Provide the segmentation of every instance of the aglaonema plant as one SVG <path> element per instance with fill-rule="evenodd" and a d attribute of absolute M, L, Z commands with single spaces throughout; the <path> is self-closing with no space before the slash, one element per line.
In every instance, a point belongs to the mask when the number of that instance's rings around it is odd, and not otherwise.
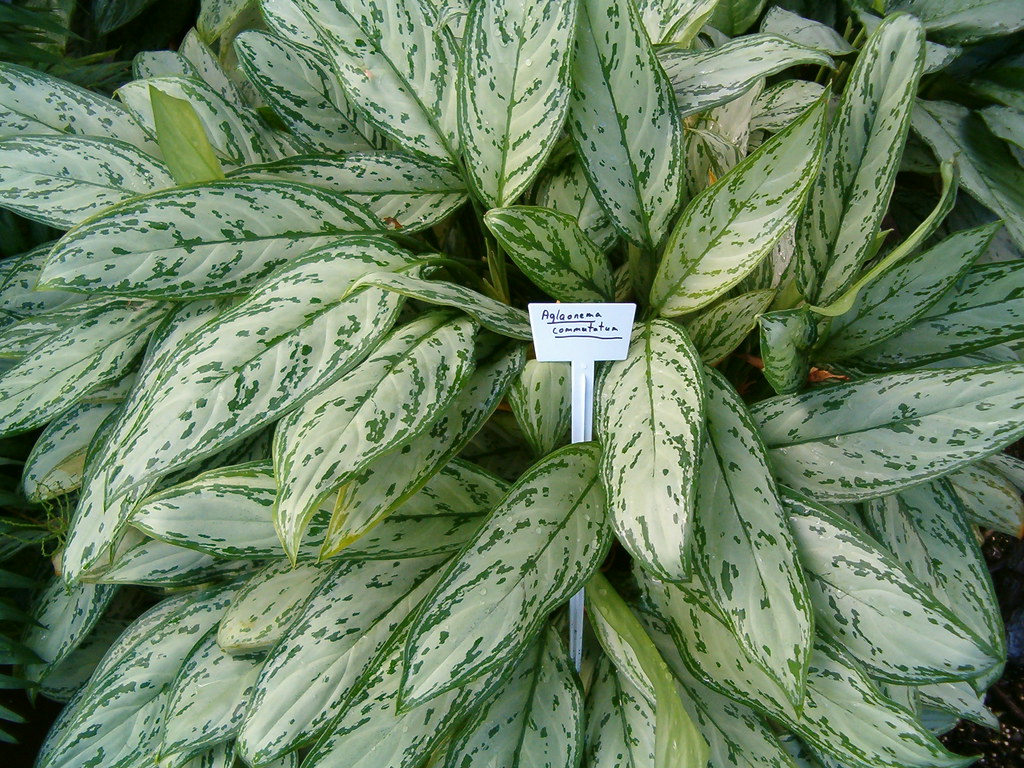
<path fill-rule="evenodd" d="M 40 595 L 24 643 L 40 659 L 23 670 L 45 694 L 68 702 L 38 757 L 38 768 L 254 767 L 771 766 L 919 767 L 968 765 L 935 738 L 961 718 L 996 725 L 982 698 L 1006 661 L 1001 619 L 979 545 L 979 528 L 1019 532 L 1024 465 L 999 453 L 1024 433 L 1022 232 L 1020 92 L 992 73 L 1016 62 L 1019 4 L 940 0 L 818 7 L 820 21 L 750 0 L 453 0 L 225 0 L 203 3 L 199 25 L 178 51 L 143 54 L 113 101 L 15 66 L 0 66 L 0 204 L 67 234 L 0 265 L 0 434 L 40 432 L 22 478 L 30 500 L 63 499 L 70 513 L 52 584 Z M 568 366 L 531 360 L 526 303 L 634 301 L 639 308 L 627 359 L 599 367 L 593 442 L 568 445 Z M 577 671 L 565 649 L 567 599 L 586 588 L 585 658 Z"/>

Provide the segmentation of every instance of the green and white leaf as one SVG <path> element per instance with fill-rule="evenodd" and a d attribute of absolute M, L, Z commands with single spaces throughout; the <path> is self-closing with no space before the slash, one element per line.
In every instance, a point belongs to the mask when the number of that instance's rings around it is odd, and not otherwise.
<path fill-rule="evenodd" d="M 82 301 L 82 295 L 60 291 L 38 291 L 34 290 L 52 243 L 47 243 L 24 253 L 0 261 L 0 337 L 3 341 L 2 347 L 6 347 L 9 342 L 4 329 L 22 319 Z M 0 357 L 7 356 L 5 349 L 0 348 Z"/>
<path fill-rule="evenodd" d="M 1012 0 L 987 0 L 983 2 L 972 2 L 968 0 L 886 0 L 886 11 L 906 11 L 919 17 L 930 34 L 941 40 L 956 43 L 971 43 L 990 37 L 1009 34 L 1024 28 L 1024 8 Z"/>
<path fill-rule="evenodd" d="M 577 0 L 560 0 L 536 4 L 504 0 L 482 0 L 470 6 L 462 42 L 459 96 L 459 127 L 467 174 L 475 192 L 488 208 L 512 205 L 537 175 L 559 136 L 568 108 L 570 88 L 570 57 L 577 12 Z"/>
<path fill-rule="evenodd" d="M 943 70 L 955 61 L 964 52 L 961 47 L 944 45 L 928 40 L 925 44 L 925 55 L 924 74 L 929 74 Z M 864 8 L 859 8 L 854 10 L 857 18 L 861 23 L 865 31 L 869 35 L 874 32 L 882 21 L 881 17 L 875 15 Z"/>
<path fill-rule="evenodd" d="M 754 111 L 748 127 L 751 132 L 761 130 L 772 132 L 779 131 L 796 119 L 821 97 L 825 88 L 818 83 L 802 80 L 785 80 L 763 90 L 756 99 L 753 106 Z"/>
<path fill-rule="evenodd" d="M 568 123 L 575 145 L 592 190 L 614 226 L 633 244 L 652 251 L 662 240 L 682 195 L 681 154 L 682 124 L 672 102 L 671 86 L 655 55 L 636 7 L 626 0 L 580 0 L 573 68 L 573 83 Z"/>
<path fill-rule="evenodd" d="M 164 165 L 130 144 L 108 138 L 55 135 L 51 136 L 14 136 L 0 141 L 0 205 L 31 219 L 62 229 L 68 229 L 104 209 L 139 195 L 174 186 L 174 182 Z"/>
<path fill-rule="evenodd" d="M 405 655 L 401 700 L 405 706 L 416 706 L 494 670 L 501 670 L 518 658 L 536 635 L 550 611 L 574 594 L 602 561 L 611 542 L 611 530 L 606 521 L 603 493 L 597 475 L 597 447 L 589 443 L 566 447 L 542 459 L 520 478 L 470 543 L 446 571 L 412 623 Z"/>
<path fill-rule="evenodd" d="M 763 373 L 767 381 L 778 394 L 788 394 L 802 389 L 807 380 L 811 351 L 818 338 L 818 320 L 805 306 L 792 309 L 778 310 L 764 314 L 759 318 L 760 330 L 760 348 L 763 364 Z"/>
<path fill-rule="evenodd" d="M 803 701 L 805 673 L 812 645 L 813 619 L 810 597 L 789 523 L 773 479 L 764 446 L 748 410 L 729 382 L 716 371 L 705 369 L 707 438 L 701 457 L 697 489 L 694 534 L 697 573 L 747 654 L 778 682 L 796 708 Z"/>
<path fill-rule="evenodd" d="M 220 580 L 253 571 L 254 566 L 251 562 L 243 560 L 225 560 L 197 551 L 154 540 L 148 540 L 128 545 L 114 554 L 110 565 L 102 569 L 98 575 L 90 577 L 106 584 L 123 584 L 167 588 L 178 588 L 195 586 Z"/>
<path fill-rule="evenodd" d="M 508 401 L 527 440 L 537 456 L 543 456 L 559 447 L 564 442 L 570 427 L 571 417 L 570 388 L 570 367 L 568 363 L 548 362 L 529 360 L 509 391 Z"/>
<path fill-rule="evenodd" d="M 716 48 L 704 51 L 693 50 L 680 45 L 659 48 L 658 57 L 671 82 L 681 116 L 699 113 L 729 102 L 747 92 L 763 79 L 793 66 L 811 64 L 827 67 L 833 67 L 832 59 L 825 54 L 773 35 L 755 34 L 727 42 Z"/>
<path fill-rule="evenodd" d="M 883 496 L 952 471 L 996 452 L 1016 439 L 1024 429 L 1017 412 L 1024 406 L 1021 388 L 1024 366 L 1015 363 L 974 368 L 901 373 L 838 384 L 794 395 L 771 398 L 754 405 L 752 412 L 767 446 L 778 481 L 820 501 L 856 501 Z"/>
<path fill-rule="evenodd" d="M 216 635 L 216 642 L 225 652 L 235 655 L 267 651 L 278 643 L 301 611 L 306 600 L 335 567 L 335 563 L 301 563 L 294 566 L 286 560 L 280 560 L 267 566 L 248 579 L 239 589 L 221 620 Z"/>
<path fill-rule="evenodd" d="M 357 364 L 386 334 L 397 317 L 402 302 L 398 296 L 372 288 L 344 297 L 353 280 L 368 272 L 407 266 L 412 256 L 379 237 L 353 236 L 305 254 L 259 285 L 248 298 L 180 340 L 169 357 L 153 370 L 152 381 L 127 408 L 119 424 L 111 460 L 111 493 L 115 494 L 217 450 L 273 421 L 285 411 L 307 401 Z"/>
<path fill-rule="evenodd" d="M 371 462 L 425 431 L 446 410 L 473 372 L 474 324 L 446 313 L 430 313 L 395 331 L 378 347 L 373 356 L 281 420 L 275 436 L 274 462 L 279 488 L 273 516 L 287 554 L 294 559 L 305 528 L 320 502 L 368 467 Z"/>
<path fill-rule="evenodd" d="M 243 759 L 262 765 L 312 739 L 329 725 L 341 709 L 353 687 L 370 667 L 391 635 L 433 587 L 440 557 L 398 561 L 368 561 L 343 563 L 327 577 L 312 594 L 281 643 L 269 653 L 257 682 L 238 737 L 237 747 Z M 352 608 L 358 600 L 358 611 Z"/>
<path fill-rule="evenodd" d="M 866 666 L 877 679 L 900 684 L 919 684 L 967 679 L 983 673 L 1000 661 L 993 648 L 951 609 L 938 600 L 932 590 L 877 543 L 819 505 L 792 494 L 784 499 L 803 566 L 806 573 L 819 631 L 841 643 L 844 650 Z"/>
<path fill-rule="evenodd" d="M 842 294 L 872 254 L 872 249 L 893 188 L 909 126 L 913 104 L 924 63 L 924 34 L 919 22 L 907 14 L 887 18 L 870 37 L 859 54 L 829 132 L 819 176 L 810 193 L 807 206 L 798 223 L 795 272 L 802 295 L 817 305 L 826 305 Z"/>
<path fill-rule="evenodd" d="M 601 476 L 608 495 L 609 516 L 619 540 L 649 571 L 672 581 L 687 577 L 691 561 L 690 545 L 697 477 L 697 459 L 704 443 L 704 383 L 698 354 L 682 329 L 661 319 L 636 328 L 627 359 L 607 365 L 596 387 L 595 435 L 602 445 Z"/>
<path fill-rule="evenodd" d="M 518 764 L 571 768 L 578 766 L 583 746 L 583 693 L 565 648 L 552 626 L 548 625 L 492 698 L 475 712 L 469 721 L 451 741 L 444 763 L 447 768 L 498 768 Z"/>
<path fill-rule="evenodd" d="M 487 211 L 483 222 L 516 264 L 533 282 L 556 300 L 570 302 L 609 301 L 614 298 L 614 279 L 610 265 L 604 254 L 590 239 L 571 215 L 540 207 L 517 206 Z"/>
<path fill-rule="evenodd" d="M 1024 529 L 1024 502 L 1019 489 L 1000 471 L 1000 467 L 989 462 L 1001 457 L 994 456 L 989 459 L 969 465 L 947 475 L 970 520 L 977 525 L 1019 537 Z"/>
<path fill-rule="evenodd" d="M 365 287 L 373 287 L 396 293 L 431 304 L 459 309 L 485 328 L 499 334 L 521 340 L 532 340 L 528 316 L 521 310 L 491 298 L 455 282 L 425 279 L 409 272 L 372 272 L 355 281 L 350 291 Z"/>
<path fill-rule="evenodd" d="M 349 153 L 343 158 L 300 156 L 265 165 L 242 168 L 232 174 L 234 178 L 293 181 L 343 194 L 372 211 L 387 229 L 416 232 L 445 219 L 466 201 L 467 195 L 464 181 L 453 171 L 417 157 L 397 152 Z"/>
<path fill-rule="evenodd" d="M 708 365 L 714 365 L 734 351 L 757 325 L 759 316 L 768 308 L 775 296 L 775 290 L 759 290 L 745 293 L 735 297 L 724 299 L 699 314 L 687 319 L 685 325 L 686 332 L 699 352 L 702 361 Z"/>
<path fill-rule="evenodd" d="M 688 45 L 711 15 L 717 0 L 637 0 L 636 5 L 651 42 L 655 44 L 673 43 Z"/>
<path fill-rule="evenodd" d="M 761 20 L 760 31 L 766 34 L 773 34 L 809 48 L 834 56 L 840 56 L 854 52 L 854 47 L 829 25 L 804 17 L 778 6 L 772 6 Z"/>
<path fill-rule="evenodd" d="M 796 121 L 770 139 L 687 205 L 668 240 L 652 286 L 650 298 L 652 307 L 664 316 L 672 317 L 696 310 L 712 302 L 741 280 L 771 253 L 776 244 L 796 221 L 820 162 L 825 104 L 820 102 Z"/>
<path fill-rule="evenodd" d="M 217 40 L 229 34 L 231 29 L 238 26 L 249 14 L 256 12 L 254 8 L 255 0 L 204 0 L 201 5 L 197 21 L 197 30 L 202 39 L 211 44 Z"/>
<path fill-rule="evenodd" d="M 608 657 L 602 655 L 598 660 L 586 701 L 587 723 L 584 763 L 589 768 L 619 768 L 624 765 L 630 768 L 652 768 L 655 764 L 655 715 L 653 706 L 639 689 L 617 670 Z"/>
<path fill-rule="evenodd" d="M 719 0 L 708 22 L 711 26 L 727 35 L 738 36 L 752 26 L 761 13 L 767 0 Z"/>
<path fill-rule="evenodd" d="M 978 111 L 991 133 L 997 137 L 1024 150 L 1024 113 L 1016 109 L 996 105 L 992 105 Z"/>
<path fill-rule="evenodd" d="M 283 264 L 346 233 L 381 230 L 379 222 L 368 210 L 343 196 L 291 182 L 225 181 L 155 193 L 120 205 L 70 231 L 54 248 L 41 277 L 42 287 L 167 299 L 186 299 L 243 294 Z"/>
<path fill-rule="evenodd" d="M 572 216 L 586 236 L 603 251 L 607 251 L 618 239 L 618 235 L 602 208 L 588 182 L 584 167 L 574 153 L 570 158 L 556 168 L 546 168 L 539 178 L 535 192 L 537 205 Z"/>
<path fill-rule="evenodd" d="M 160 765 L 181 765 L 205 751 L 232 738 L 238 730 L 256 679 L 262 667 L 262 660 L 252 655 L 233 655 L 224 651 L 217 643 L 217 629 L 211 629 L 199 641 L 184 662 L 171 688 L 164 713 L 160 751 Z"/>
<path fill-rule="evenodd" d="M 963 718 L 993 730 L 1000 729 L 999 721 L 995 714 L 985 706 L 984 695 L 980 695 L 966 682 L 948 682 L 922 686 L 917 689 L 918 697 L 923 705 L 951 714 L 958 719 Z"/>
<path fill-rule="evenodd" d="M 829 337 L 820 354 L 824 357 L 844 358 L 900 333 L 937 303 L 985 251 L 1002 224 L 990 224 L 955 233 L 930 249 L 908 258 L 862 289 L 848 312 L 833 319 L 829 329 Z"/>

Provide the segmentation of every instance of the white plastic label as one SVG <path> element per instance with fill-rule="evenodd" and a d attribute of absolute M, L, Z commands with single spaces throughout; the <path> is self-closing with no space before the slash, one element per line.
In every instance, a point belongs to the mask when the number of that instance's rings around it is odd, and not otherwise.
<path fill-rule="evenodd" d="M 632 303 L 536 303 L 528 305 L 537 361 L 601 361 L 622 360 L 627 356 L 636 305 Z"/>

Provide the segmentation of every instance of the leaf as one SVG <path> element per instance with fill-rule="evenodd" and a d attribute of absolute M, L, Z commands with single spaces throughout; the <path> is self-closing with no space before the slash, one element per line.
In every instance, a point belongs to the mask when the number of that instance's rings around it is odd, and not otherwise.
<path fill-rule="evenodd" d="M 166 299 L 191 299 L 244 293 L 291 259 L 351 232 L 381 230 L 377 220 L 369 211 L 342 196 L 291 182 L 246 182 L 226 181 L 158 192 L 117 206 L 71 230 L 54 248 L 40 279 L 41 287 Z"/>
<path fill-rule="evenodd" d="M 948 480 L 953 484 L 953 488 L 971 521 L 978 525 L 1018 537 L 1024 529 L 1024 506 L 1019 489 L 1000 471 L 1001 467 L 991 462 L 1002 457 L 994 456 L 984 461 L 969 465 L 948 475 Z"/>
<path fill-rule="evenodd" d="M 552 209 L 573 217 L 586 236 L 603 251 L 607 251 L 619 238 L 588 183 L 583 165 L 575 155 L 553 170 L 550 166 L 541 173 L 536 186 L 536 201 L 539 206 Z"/>
<path fill-rule="evenodd" d="M 570 85 L 569 59 L 576 18 L 576 0 L 531 4 L 497 0 L 487 0 L 471 5 L 462 38 L 461 83 L 459 90 L 459 130 L 470 183 L 487 207 L 510 206 L 528 186 L 540 170 L 557 139 L 568 109 Z"/>
<path fill-rule="evenodd" d="M 451 741 L 443 764 L 449 768 L 498 768 L 518 764 L 571 768 L 578 765 L 583 745 L 583 693 L 565 648 L 554 629 L 548 624 L 536 642 L 526 653 L 492 699 L 478 709 Z"/>
<path fill-rule="evenodd" d="M 411 256 L 381 238 L 354 235 L 303 255 L 256 287 L 251 296 L 204 326 L 180 338 L 169 357 L 154 368 L 150 382 L 125 409 L 110 450 L 109 492 L 114 495 L 213 452 L 264 426 L 314 396 L 357 364 L 387 334 L 401 307 L 399 298 L 371 288 L 343 298 L 352 281 L 367 271 L 407 265 Z"/>
<path fill-rule="evenodd" d="M 519 479 L 470 543 L 447 569 L 415 618 L 409 632 L 400 697 L 404 707 L 415 707 L 493 671 L 500 670 L 518 658 L 538 632 L 548 613 L 575 593 L 603 559 L 612 538 L 604 513 L 602 492 L 597 477 L 597 448 L 589 443 L 564 448 L 539 461 Z"/>
<path fill-rule="evenodd" d="M 586 701 L 587 723 L 584 764 L 590 768 L 619 768 L 624 765 L 632 767 L 655 766 L 655 716 L 653 706 L 635 685 L 618 672 L 607 656 L 602 655 L 598 660 Z"/>
<path fill-rule="evenodd" d="M 311 594 L 336 566 L 332 563 L 306 563 L 294 565 L 284 559 L 267 566 L 248 579 L 239 589 L 220 622 L 216 635 L 217 645 L 226 652 L 235 655 L 268 651 L 281 640 Z"/>
<path fill-rule="evenodd" d="M 696 486 L 697 458 L 704 442 L 704 387 L 699 358 L 684 331 L 666 321 L 657 320 L 636 329 L 626 360 L 607 365 L 596 386 L 595 434 L 602 445 L 601 477 L 608 496 L 609 515 L 619 541 L 650 571 L 670 580 L 685 579 L 691 565 L 690 541 Z"/>
<path fill-rule="evenodd" d="M 570 391 L 570 367 L 568 363 L 548 362 L 529 360 L 509 391 L 508 400 L 518 423 L 535 454 L 539 457 L 551 452 L 563 444 L 570 428 L 571 416 Z"/>
<path fill-rule="evenodd" d="M 943 605 L 925 585 L 878 544 L 825 509 L 804 498 L 792 494 L 784 500 L 807 578 L 819 630 L 839 643 L 878 679 L 899 684 L 918 684 L 968 679 L 984 672 L 998 662 L 991 648 L 977 637 L 947 606 Z"/>
<path fill-rule="evenodd" d="M 636 5 L 652 44 L 673 43 L 688 45 L 711 15 L 717 0 L 637 0 Z"/>
<path fill-rule="evenodd" d="M 760 15 L 766 3 L 766 0 L 719 0 L 709 20 L 711 26 L 730 36 L 737 36 L 748 29 Z"/>
<path fill-rule="evenodd" d="M 622 0 L 609 3 L 598 0 L 581 0 L 577 26 L 568 127 L 592 189 L 614 226 L 633 244 L 651 251 L 661 242 L 682 194 L 680 164 L 682 125 L 672 102 L 669 83 L 651 47 L 636 7 Z"/>
<path fill-rule="evenodd" d="M 1024 428 L 1016 412 L 1022 405 L 1019 379 L 1024 373 L 1024 367 L 1014 363 L 959 370 L 942 370 L 892 374 L 764 400 L 751 410 L 767 446 L 777 480 L 820 501 L 858 501 L 890 494 L 976 461 L 1014 441 Z"/>
<path fill-rule="evenodd" d="M 821 154 L 825 102 L 819 103 L 744 159 L 715 184 L 703 191 L 686 206 L 668 240 L 651 289 L 651 306 L 663 316 L 676 316 L 701 308 L 720 296 L 737 283 L 769 255 L 776 244 L 795 222 L 817 170 Z"/>
<path fill-rule="evenodd" d="M 193 550 L 179 547 L 159 541 L 149 540 L 135 543 L 131 538 L 112 555 L 110 565 L 99 569 L 99 573 L 89 576 L 107 584 L 128 584 L 169 589 L 201 585 L 245 573 L 254 569 L 251 562 L 239 560 L 224 560 Z"/>
<path fill-rule="evenodd" d="M 134 197 L 170 186 L 174 183 L 165 165 L 127 143 L 113 139 L 59 136 L 14 136 L 0 141 L 0 204 L 26 217 L 63 229 L 70 228 L 104 209 Z"/>
<path fill-rule="evenodd" d="M 829 25 L 806 18 L 778 6 L 772 6 L 761 20 L 760 29 L 762 33 L 775 34 L 798 44 L 835 56 L 843 55 L 854 52 L 854 47 Z"/>
<path fill-rule="evenodd" d="M 295 43 L 259 30 L 246 30 L 235 39 L 234 49 L 237 53 L 240 68 L 266 103 L 285 124 L 298 141 L 313 150 L 321 152 L 364 151 L 378 148 L 381 142 L 375 132 L 360 120 L 345 96 L 340 84 L 318 53 Z"/>
<path fill-rule="evenodd" d="M 341 710 L 356 685 L 384 647 L 387 640 L 437 581 L 432 576 L 443 559 L 431 557 L 404 561 L 365 561 L 340 564 L 314 591 L 282 641 L 269 654 L 255 686 L 237 741 L 240 755 L 249 762 L 262 765 L 320 734 Z M 351 610 L 356 601 L 360 610 Z"/>
<path fill-rule="evenodd" d="M 100 33 L 105 34 L 117 29 L 142 14 L 149 6 L 153 5 L 155 0 L 96 0 L 93 5 L 93 12 L 96 26 Z"/>
<path fill-rule="evenodd" d="M 445 412 L 423 433 L 402 447 L 376 459 L 346 482 L 340 491 L 322 553 L 322 557 L 328 557 L 349 546 L 409 498 L 466 446 L 495 410 L 525 362 L 522 346 L 498 346 L 478 360 L 476 370 Z M 477 351 L 482 346 L 478 338 Z"/>
<path fill-rule="evenodd" d="M 924 34 L 919 23 L 909 15 L 888 17 L 871 36 L 858 56 L 829 133 L 818 179 L 812 186 L 806 208 L 798 222 L 794 270 L 801 293 L 814 304 L 827 305 L 843 293 L 872 253 L 872 248 L 889 201 L 909 127 L 913 101 L 924 65 Z"/>
<path fill-rule="evenodd" d="M 169 95 L 151 85 L 149 92 L 156 138 L 171 174 L 179 186 L 223 179 L 224 173 L 214 153 L 198 115 L 189 102 Z"/>
<path fill-rule="evenodd" d="M 68 410 L 87 392 L 122 375 L 142 348 L 152 331 L 152 327 L 167 311 L 167 304 L 116 299 L 100 299 L 91 302 L 75 325 L 49 339 L 0 376 L 0 433 L 9 435 L 38 427 Z"/>
<path fill-rule="evenodd" d="M 705 369 L 707 442 L 702 452 L 697 489 L 694 537 L 697 573 L 747 654 L 778 682 L 796 708 L 803 702 L 806 669 L 812 646 L 813 624 L 810 598 L 785 511 L 772 478 L 765 448 L 748 410 L 727 380 L 715 371 Z"/>
<path fill-rule="evenodd" d="M 886 0 L 886 11 L 907 11 L 919 17 L 930 34 L 941 40 L 957 43 L 972 43 L 985 38 L 1006 35 L 1024 28 L 1024 10 L 1012 0 L 986 0 L 982 2 L 972 2 L 968 0 Z"/>
<path fill-rule="evenodd" d="M 198 642 L 185 660 L 170 690 L 163 719 L 162 736 L 159 752 L 161 764 L 165 761 L 178 765 L 231 738 L 237 732 L 256 679 L 262 667 L 262 661 L 253 656 L 233 656 L 217 646 L 216 629 L 211 629 Z"/>
<path fill-rule="evenodd" d="M 984 697 L 973 690 L 969 683 L 961 682 L 951 682 L 921 686 L 916 691 L 922 704 L 950 714 L 959 719 L 964 718 L 993 730 L 1000 729 L 998 718 L 984 705 Z"/>
<path fill-rule="evenodd" d="M 189 594 L 160 603 L 137 621 L 119 639 L 100 665 L 89 684 L 66 710 L 51 731 L 40 755 L 40 768 L 125 768 L 151 759 L 159 744 L 162 712 L 168 691 L 186 657 L 196 642 L 196 634 L 209 632 L 230 600 L 231 588 L 222 587 Z"/>
<path fill-rule="evenodd" d="M 305 527 L 320 502 L 368 467 L 369 463 L 429 428 L 465 385 L 473 369 L 473 324 L 444 313 L 430 313 L 395 331 L 376 350 L 373 356 L 282 419 L 275 434 L 274 462 L 279 488 L 274 510 L 274 519 L 286 551 L 294 560 Z"/>
<path fill-rule="evenodd" d="M 148 154 L 155 154 L 159 151 L 155 142 L 129 112 L 116 102 L 37 71 L 5 62 L 0 62 L 0 136 L 68 134 L 101 138 L 117 139 L 135 146 Z"/>
<path fill-rule="evenodd" d="M 455 282 L 427 280 L 405 272 L 378 272 L 365 275 L 355 282 L 350 290 L 366 287 L 374 287 L 389 291 L 432 304 L 459 309 L 485 328 L 508 337 L 524 340 L 532 340 L 528 317 L 523 311 L 488 297 Z"/>
<path fill-rule="evenodd" d="M 995 136 L 1024 150 L 1024 114 L 1019 110 L 996 105 L 992 105 L 978 111 L 990 132 Z"/>
<path fill-rule="evenodd" d="M 760 328 L 760 348 L 765 379 L 778 394 L 788 394 L 802 389 L 807 381 L 810 365 L 809 361 L 812 349 L 818 338 L 818 322 L 816 316 L 805 306 L 796 308 L 765 313 L 759 318 Z"/>
<path fill-rule="evenodd" d="M 754 111 L 748 126 L 749 131 L 763 130 L 773 132 L 780 130 L 797 118 L 816 101 L 821 98 L 824 88 L 817 83 L 801 80 L 786 80 L 764 89 L 755 100 L 753 107 Z"/>
<path fill-rule="evenodd" d="M 613 647 L 620 646 L 627 656 L 629 665 L 635 669 L 639 689 L 654 705 L 655 735 L 655 768 L 691 767 L 700 768 L 706 764 L 709 756 L 708 747 L 684 708 L 676 689 L 672 674 L 656 647 L 627 605 L 601 574 L 595 572 L 586 588 L 587 604 L 598 638 L 621 673 L 633 682 L 634 675 L 628 674 Z"/>
<path fill-rule="evenodd" d="M 764 78 L 793 66 L 811 64 L 827 67 L 833 67 L 832 59 L 825 54 L 791 42 L 775 35 L 756 34 L 727 42 L 716 48 L 704 51 L 692 50 L 682 45 L 666 46 L 659 49 L 658 56 L 671 82 L 680 113 L 683 117 L 711 109 L 733 100 L 747 92 Z"/>
<path fill-rule="evenodd" d="M 715 365 L 736 349 L 757 324 L 759 315 L 767 309 L 776 294 L 774 290 L 759 290 L 724 299 L 701 313 L 687 319 L 685 329 L 700 354 L 701 360 L 708 365 Z"/>
<path fill-rule="evenodd" d="M 299 156 L 264 165 L 250 166 L 233 172 L 233 178 L 294 181 L 342 194 L 372 211 L 387 229 L 399 230 L 405 233 L 417 232 L 446 218 L 465 202 L 467 195 L 463 180 L 454 172 L 431 162 L 398 152 L 376 152 L 372 153 L 351 153 L 339 159 L 325 157 Z"/>
<path fill-rule="evenodd" d="M 452 165 L 456 149 L 455 73 L 458 67 L 454 42 L 445 29 L 435 29 L 436 15 L 433 5 L 415 0 L 399 0 L 393 3 L 370 0 L 354 3 L 297 0 L 296 4 L 315 28 L 328 52 L 332 66 L 350 101 L 377 130 L 391 137 L 404 150 L 445 165 Z"/>
<path fill-rule="evenodd" d="M 983 349 L 1024 336 L 1024 276 L 1013 262 L 971 266 L 958 284 L 902 331 L 858 353 L 857 361 L 875 368 L 915 367 Z"/>
<path fill-rule="evenodd" d="M 550 209 L 538 207 L 517 206 L 490 210 L 485 214 L 484 223 L 519 268 L 536 284 L 556 300 L 569 302 L 610 301 L 614 299 L 614 281 L 610 265 L 605 256 L 580 228 L 572 216 Z"/>
<path fill-rule="evenodd" d="M 843 359 L 890 337 L 897 336 L 924 314 L 958 281 L 985 250 L 1000 228 L 1001 224 L 991 224 L 955 233 L 930 249 L 908 258 L 864 288 L 858 295 L 850 311 L 832 320 L 827 341 L 819 354 L 824 358 Z"/>
<path fill-rule="evenodd" d="M 205 41 L 211 44 L 219 38 L 223 37 L 247 15 L 253 11 L 254 0 L 206 0 L 201 5 L 197 21 L 198 32 Z"/>
<path fill-rule="evenodd" d="M 0 261 L 0 333 L 6 347 L 8 336 L 3 330 L 23 318 L 45 313 L 63 306 L 79 303 L 84 299 L 81 295 L 59 291 L 35 291 L 35 286 L 52 243 L 47 243 L 24 253 Z M 0 351 L 0 357 L 5 353 Z"/>

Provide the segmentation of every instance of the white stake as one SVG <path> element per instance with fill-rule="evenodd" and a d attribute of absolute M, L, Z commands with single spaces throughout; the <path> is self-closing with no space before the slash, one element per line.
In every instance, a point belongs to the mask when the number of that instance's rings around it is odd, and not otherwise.
<path fill-rule="evenodd" d="M 529 304 L 536 357 L 538 361 L 571 361 L 571 375 L 572 443 L 586 442 L 593 439 L 594 361 L 623 360 L 627 354 L 636 304 L 575 303 L 571 304 Z M 578 672 L 581 666 L 583 645 L 584 594 L 582 589 L 571 597 L 569 605 L 569 651 Z"/>

